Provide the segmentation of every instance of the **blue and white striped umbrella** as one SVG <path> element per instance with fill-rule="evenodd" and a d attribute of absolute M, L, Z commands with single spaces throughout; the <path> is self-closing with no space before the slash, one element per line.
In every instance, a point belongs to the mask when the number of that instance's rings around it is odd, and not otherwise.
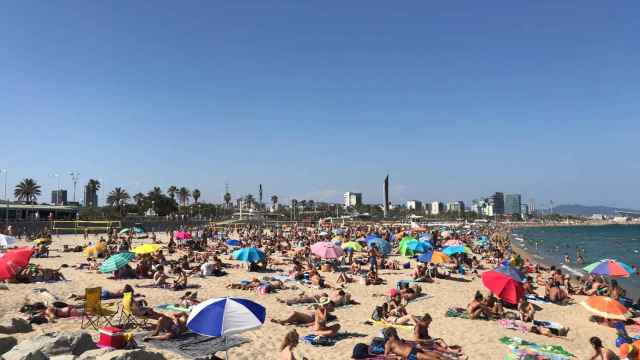
<path fill-rule="evenodd" d="M 192 331 L 202 335 L 216 337 L 225 336 L 255 329 L 261 327 L 265 320 L 266 316 L 266 309 L 261 305 L 247 299 L 223 297 L 210 299 L 199 304 L 191 310 L 187 323 L 187 327 Z"/>
<path fill-rule="evenodd" d="M 229 239 L 225 241 L 226 244 L 230 246 L 241 246 L 241 242 L 239 240 L 233 239 Z"/>

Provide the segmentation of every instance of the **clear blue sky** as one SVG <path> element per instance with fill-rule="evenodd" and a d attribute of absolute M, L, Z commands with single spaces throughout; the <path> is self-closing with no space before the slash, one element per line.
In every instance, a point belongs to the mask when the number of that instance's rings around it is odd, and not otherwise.
<path fill-rule="evenodd" d="M 267 199 L 275 193 L 282 199 L 340 200 L 344 191 L 363 191 L 365 202 L 381 202 L 381 183 L 387 171 L 391 174 L 393 200 L 467 200 L 496 191 L 519 192 L 540 202 L 599 204 L 640 208 L 640 146 L 640 1 L 406 1 L 257 1 L 11 1 L 3 2 L 0 9 L 0 121 L 3 134 L 0 167 L 8 169 L 11 188 L 23 177 L 32 177 L 42 184 L 46 193 L 40 201 L 50 201 L 49 191 L 57 186 L 53 174 L 79 170 L 83 183 L 91 177 L 100 179 L 108 190 L 123 185 L 130 193 L 173 184 L 202 190 L 203 200 L 220 202 L 226 181 L 235 197 L 253 192 L 262 182 Z M 63 175 L 63 188 L 71 189 L 69 175 Z"/>

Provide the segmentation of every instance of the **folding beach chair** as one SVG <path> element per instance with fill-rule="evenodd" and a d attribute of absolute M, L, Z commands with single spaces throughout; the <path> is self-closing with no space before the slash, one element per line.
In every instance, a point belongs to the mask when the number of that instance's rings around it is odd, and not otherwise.
<path fill-rule="evenodd" d="M 146 328 L 149 324 L 151 318 L 144 316 L 136 316 L 134 310 L 133 301 L 134 301 L 132 291 L 123 293 L 122 305 L 122 309 L 119 323 L 120 323 L 121 328 L 126 328 L 130 327 L 135 328 Z"/>
<path fill-rule="evenodd" d="M 97 287 L 93 288 L 85 288 L 85 299 L 81 322 L 81 328 L 84 329 L 90 325 L 97 331 L 101 324 L 101 319 L 110 326 L 112 326 L 111 321 L 117 312 L 103 307 L 101 301 L 101 287 Z"/>

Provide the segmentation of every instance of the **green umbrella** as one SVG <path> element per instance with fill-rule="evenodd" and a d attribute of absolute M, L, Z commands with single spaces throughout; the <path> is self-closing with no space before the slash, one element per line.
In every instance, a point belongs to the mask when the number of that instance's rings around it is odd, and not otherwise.
<path fill-rule="evenodd" d="M 416 241 L 418 240 L 414 238 L 409 236 L 404 236 L 399 243 L 399 247 L 403 247 L 406 243 L 414 241 Z"/>
<path fill-rule="evenodd" d="M 113 255 L 106 260 L 104 262 L 99 269 L 100 272 L 105 273 L 110 273 L 115 271 L 123 267 L 135 258 L 135 254 L 131 252 L 122 252 L 117 254 Z"/>
<path fill-rule="evenodd" d="M 123 229 L 117 234 L 122 235 L 129 233 L 132 230 L 129 228 L 125 228 Z"/>

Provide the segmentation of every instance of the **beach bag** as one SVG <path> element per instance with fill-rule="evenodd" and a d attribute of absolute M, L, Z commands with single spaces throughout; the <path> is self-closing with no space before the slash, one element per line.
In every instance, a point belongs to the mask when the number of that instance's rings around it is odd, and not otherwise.
<path fill-rule="evenodd" d="M 365 359 L 369 357 L 369 346 L 366 344 L 362 343 L 358 343 L 354 346 L 352 354 L 352 359 Z"/>
<path fill-rule="evenodd" d="M 384 354 L 385 350 L 385 340 L 382 338 L 374 338 L 371 342 L 369 349 L 372 354 Z"/>
<path fill-rule="evenodd" d="M 404 270 L 405 269 L 410 269 L 411 267 L 411 263 L 409 262 L 405 263 L 403 265 Z"/>
<path fill-rule="evenodd" d="M 256 288 L 258 294 L 261 295 L 267 295 L 270 291 L 270 286 L 268 285 L 262 285 Z"/>
<path fill-rule="evenodd" d="M 376 306 L 371 316 L 371 319 L 375 321 L 378 321 L 382 320 L 382 314 L 383 310 L 381 306 Z"/>

